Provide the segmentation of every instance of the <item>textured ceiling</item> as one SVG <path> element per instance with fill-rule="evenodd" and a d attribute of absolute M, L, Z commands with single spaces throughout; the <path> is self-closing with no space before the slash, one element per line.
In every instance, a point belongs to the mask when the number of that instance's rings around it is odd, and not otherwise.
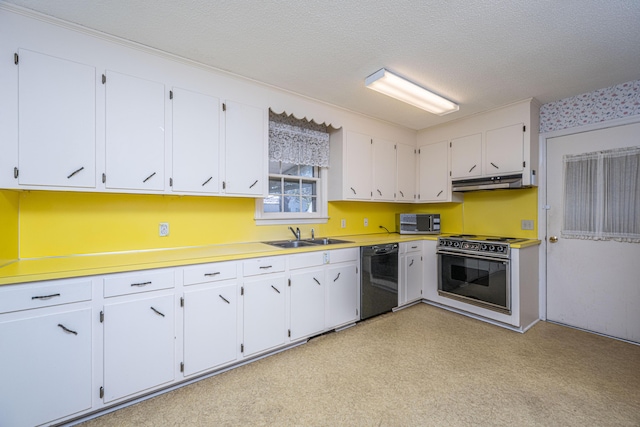
<path fill-rule="evenodd" d="M 14 4 L 184 57 L 348 109 L 414 129 L 420 129 L 530 97 L 544 103 L 640 78 L 640 0 L 490 0 L 478 1 L 456 0 L 334 0 L 314 1 L 286 0 L 9 0 L 5 3 Z M 363 79 L 383 66 L 460 104 L 460 112 L 438 117 L 365 88 Z"/>

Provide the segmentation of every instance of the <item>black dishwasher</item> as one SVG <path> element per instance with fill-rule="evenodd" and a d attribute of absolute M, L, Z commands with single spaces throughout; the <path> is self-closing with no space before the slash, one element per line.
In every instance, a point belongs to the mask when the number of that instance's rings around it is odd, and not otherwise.
<path fill-rule="evenodd" d="M 390 311 L 398 305 L 398 243 L 361 247 L 361 298 L 360 303 L 361 307 L 360 314 L 362 320 Z"/>

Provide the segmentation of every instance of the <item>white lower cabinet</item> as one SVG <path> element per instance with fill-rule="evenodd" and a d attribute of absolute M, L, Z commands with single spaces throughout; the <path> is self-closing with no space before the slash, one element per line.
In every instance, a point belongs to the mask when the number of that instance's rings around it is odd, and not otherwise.
<path fill-rule="evenodd" d="M 353 249 L 335 250 L 330 253 L 331 259 L 331 264 L 327 269 L 328 300 L 327 328 L 330 329 L 355 322 L 360 319 L 359 307 L 360 305 L 359 297 L 360 293 L 359 252 L 359 248 L 351 248 Z"/>
<path fill-rule="evenodd" d="M 17 427 L 38 425 L 90 409 L 92 405 L 91 358 L 91 307 L 75 308 L 60 307 L 54 310 L 42 309 L 26 313 L 18 318 L 6 321 L 0 316 L 0 338 L 2 349 L 0 356 L 0 425 Z"/>
<path fill-rule="evenodd" d="M 312 270 L 294 274 L 291 275 L 291 284 L 290 337 L 292 341 L 301 338 L 314 335 L 322 332 L 325 325 L 325 272 L 323 268 L 312 269 Z"/>
<path fill-rule="evenodd" d="M 116 301 L 105 303 L 104 308 L 104 402 L 106 403 L 141 392 L 174 380 L 175 375 L 174 354 L 175 339 L 174 292 L 170 290 L 145 293 L 132 296 L 120 297 Z"/>
<path fill-rule="evenodd" d="M 237 353 L 237 285 L 235 281 L 220 284 L 216 283 L 194 286 L 194 289 L 189 289 L 184 292 L 184 375 L 188 376 L 214 368 L 235 361 Z"/>
<path fill-rule="evenodd" d="M 422 241 L 415 241 L 400 243 L 400 253 L 399 260 L 400 268 L 399 299 L 399 305 L 404 305 L 421 299 L 423 292 L 424 268 L 422 249 Z"/>
<path fill-rule="evenodd" d="M 285 275 L 277 274 L 269 277 L 244 282 L 241 294 L 243 299 L 243 337 L 242 350 L 244 357 L 250 356 L 285 344 L 286 331 L 285 310 L 285 296 L 287 281 Z"/>

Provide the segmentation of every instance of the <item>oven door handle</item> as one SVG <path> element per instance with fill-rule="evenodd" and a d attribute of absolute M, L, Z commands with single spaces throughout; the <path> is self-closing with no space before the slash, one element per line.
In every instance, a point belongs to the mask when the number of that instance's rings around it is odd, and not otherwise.
<path fill-rule="evenodd" d="M 463 253 L 456 253 L 441 251 L 437 251 L 435 255 L 445 255 L 452 256 L 460 258 L 471 258 L 483 260 L 499 262 L 503 262 L 503 264 L 507 264 L 509 262 L 509 258 L 489 257 L 476 255 Z"/>

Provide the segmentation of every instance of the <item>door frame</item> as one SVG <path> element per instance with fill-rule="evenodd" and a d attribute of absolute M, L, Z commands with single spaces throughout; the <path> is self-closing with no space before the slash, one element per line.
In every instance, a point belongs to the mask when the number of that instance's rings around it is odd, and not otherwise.
<path fill-rule="evenodd" d="M 547 224 L 546 206 L 547 186 L 547 166 L 546 162 L 547 150 L 547 140 L 553 138 L 582 133 L 631 124 L 640 123 L 640 114 L 638 115 L 617 119 L 613 119 L 602 122 L 569 128 L 555 131 L 540 133 L 539 138 L 538 199 L 538 239 L 542 242 L 539 246 L 539 316 L 541 320 L 546 320 L 547 280 L 547 242 L 546 238 Z"/>

